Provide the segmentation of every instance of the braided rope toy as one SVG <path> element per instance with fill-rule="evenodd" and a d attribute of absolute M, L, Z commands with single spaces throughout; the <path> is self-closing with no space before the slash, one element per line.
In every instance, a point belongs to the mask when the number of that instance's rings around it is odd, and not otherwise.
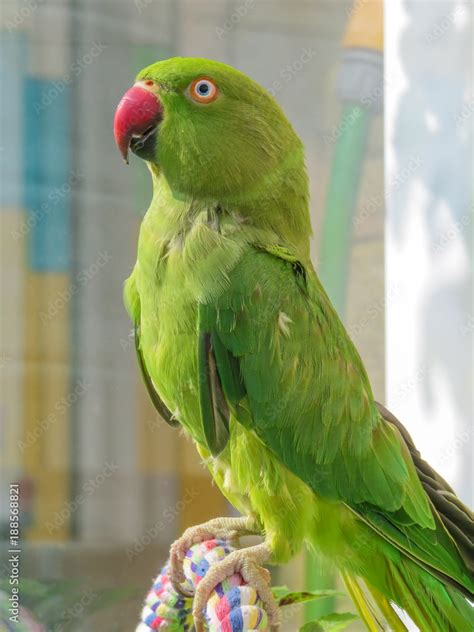
<path fill-rule="evenodd" d="M 268 619 L 262 603 L 253 587 L 245 584 L 240 574 L 235 574 L 218 584 L 212 593 L 206 607 L 206 616 L 209 632 L 249 632 L 268 629 Z M 169 561 L 161 570 L 146 598 L 141 614 L 141 620 L 134 632 L 148 632 L 158 630 L 165 632 L 189 632 L 194 629 L 192 614 L 192 599 L 181 596 L 173 589 L 169 577 Z M 228 541 L 213 539 L 193 545 L 187 552 L 184 561 L 183 568 L 186 579 L 184 586 L 187 590 L 194 591 L 201 580 L 206 574 L 211 565 L 223 559 L 235 549 Z"/>

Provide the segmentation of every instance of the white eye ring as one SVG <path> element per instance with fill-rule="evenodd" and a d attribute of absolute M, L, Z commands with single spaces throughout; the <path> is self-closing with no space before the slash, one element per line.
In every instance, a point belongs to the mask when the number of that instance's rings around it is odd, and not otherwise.
<path fill-rule="evenodd" d="M 215 83 L 210 78 L 204 77 L 200 77 L 193 81 L 189 89 L 190 96 L 195 101 L 199 103 L 210 103 L 216 99 L 218 95 L 218 89 Z"/>

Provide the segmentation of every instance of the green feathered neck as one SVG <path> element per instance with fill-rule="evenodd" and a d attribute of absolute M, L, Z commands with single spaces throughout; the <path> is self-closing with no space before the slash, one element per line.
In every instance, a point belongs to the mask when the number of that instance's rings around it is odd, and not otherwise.
<path fill-rule="evenodd" d="M 170 239 L 186 234 L 196 217 L 207 210 L 214 216 L 216 211 L 231 215 L 250 230 L 254 229 L 259 235 L 267 231 L 277 236 L 279 242 L 289 248 L 298 256 L 304 259 L 309 259 L 309 242 L 312 232 L 309 210 L 309 195 L 303 148 L 298 138 L 294 145 L 287 153 L 286 157 L 271 171 L 265 174 L 251 186 L 235 193 L 223 194 L 218 197 L 194 197 L 179 188 L 176 183 L 171 184 L 161 169 L 155 163 L 147 163 L 153 182 L 153 198 L 147 215 L 150 222 L 157 215 L 161 238 Z M 209 179 L 215 174 L 209 173 Z"/>

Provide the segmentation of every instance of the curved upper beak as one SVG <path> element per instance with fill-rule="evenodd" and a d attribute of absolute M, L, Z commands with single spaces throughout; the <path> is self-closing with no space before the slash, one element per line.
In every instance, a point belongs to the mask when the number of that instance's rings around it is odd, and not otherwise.
<path fill-rule="evenodd" d="M 115 112 L 114 123 L 114 135 L 117 146 L 125 162 L 128 164 L 128 151 L 133 140 L 137 140 L 137 145 L 143 145 L 148 137 L 155 131 L 157 126 L 161 121 L 163 117 L 163 107 L 159 98 L 156 94 L 139 83 L 137 83 L 126 92 L 120 101 Z"/>

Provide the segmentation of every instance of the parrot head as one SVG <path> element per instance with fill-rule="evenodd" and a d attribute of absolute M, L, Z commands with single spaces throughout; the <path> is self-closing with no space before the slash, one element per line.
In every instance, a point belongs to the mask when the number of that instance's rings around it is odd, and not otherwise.
<path fill-rule="evenodd" d="M 194 58 L 171 58 L 148 66 L 139 73 L 133 86 L 125 94 L 117 107 L 114 123 L 114 134 L 118 149 L 127 163 L 129 150 L 148 162 L 152 171 L 164 175 L 172 190 L 188 198 L 230 199 L 263 185 L 268 189 L 273 182 L 286 176 L 281 172 L 282 165 L 291 165 L 292 170 L 299 169 L 304 173 L 304 161 L 302 144 L 273 96 L 253 80 L 230 66 L 210 60 Z"/>

